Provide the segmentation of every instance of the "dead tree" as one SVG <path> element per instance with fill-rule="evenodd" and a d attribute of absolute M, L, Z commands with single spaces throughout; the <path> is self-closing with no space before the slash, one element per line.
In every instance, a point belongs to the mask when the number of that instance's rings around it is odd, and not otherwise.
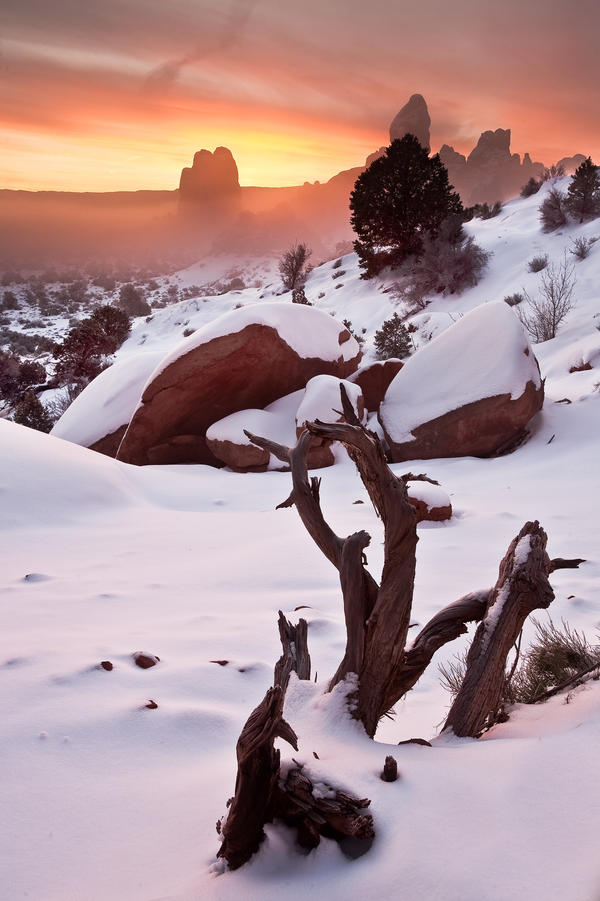
<path fill-rule="evenodd" d="M 537 521 L 526 523 L 509 547 L 500 565 L 498 580 L 489 595 L 484 618 L 478 627 L 468 653 L 466 671 L 461 687 L 453 703 L 444 727 L 451 730 L 458 736 L 478 736 L 488 724 L 495 722 L 502 701 L 507 655 L 519 636 L 526 618 L 533 610 L 548 607 L 555 596 L 548 580 L 548 573 L 555 567 L 546 552 L 547 535 Z"/>
<path fill-rule="evenodd" d="M 469 594 L 443 609 L 428 622 L 408 648 L 407 641 L 413 597 L 417 538 L 415 513 L 407 498 L 406 477 L 396 477 L 387 465 L 384 448 L 376 435 L 360 425 L 341 385 L 342 411 L 346 421 L 332 423 L 308 422 L 295 446 L 290 448 L 246 432 L 252 442 L 290 465 L 293 489 L 284 506 L 295 505 L 305 527 L 319 548 L 338 571 L 343 598 L 347 639 L 345 654 L 330 684 L 330 689 L 352 672 L 359 676 L 353 713 L 363 724 L 369 736 L 374 736 L 379 721 L 418 680 L 439 648 L 467 631 L 467 623 L 483 621 L 497 596 L 497 589 Z M 379 585 L 367 570 L 365 552 L 371 537 L 364 530 L 343 538 L 334 533 L 323 516 L 319 498 L 320 479 L 308 477 L 307 454 L 313 436 L 343 443 L 356 466 L 384 528 L 384 562 Z M 511 627 L 498 648 L 498 661 L 504 653 L 503 664 L 493 671 L 501 692 L 504 678 L 503 666 L 513 641 Z M 547 580 L 532 587 L 531 608 L 546 606 Z M 551 571 L 552 564 L 544 553 L 546 573 Z M 498 635 L 509 625 L 503 616 Z"/>
<path fill-rule="evenodd" d="M 236 749 L 238 767 L 234 797 L 230 800 L 228 815 L 217 823 L 217 831 L 223 836 L 218 856 L 226 860 L 231 869 L 237 869 L 257 851 L 264 836 L 264 824 L 278 818 L 297 829 L 299 842 L 303 847 L 312 848 L 319 844 L 320 835 L 338 839 L 347 836 L 368 841 L 374 836 L 372 817 L 364 812 L 371 802 L 367 799 L 358 799 L 343 791 L 332 789 L 328 797 L 313 794 L 313 784 L 300 763 L 290 769 L 284 783 L 280 785 L 280 752 L 274 748 L 274 738 L 283 738 L 297 751 L 297 735 L 283 717 L 283 706 L 291 672 L 295 671 L 299 678 L 310 679 L 310 660 L 307 644 L 307 623 L 302 618 L 295 627 L 279 611 L 279 629 L 283 652 L 275 666 L 274 685 L 251 714 L 241 732 Z"/>

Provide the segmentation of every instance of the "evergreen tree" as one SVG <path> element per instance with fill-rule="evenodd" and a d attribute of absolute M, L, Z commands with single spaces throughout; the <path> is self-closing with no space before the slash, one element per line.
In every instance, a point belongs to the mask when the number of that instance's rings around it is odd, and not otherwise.
<path fill-rule="evenodd" d="M 400 319 L 398 313 L 394 313 L 392 317 L 384 322 L 379 330 L 375 332 L 374 341 L 377 359 L 382 360 L 393 358 L 402 358 L 408 356 L 412 350 L 410 336 L 408 331 Z"/>
<path fill-rule="evenodd" d="M 132 283 L 128 283 L 121 286 L 119 293 L 118 306 L 131 317 L 144 316 L 151 314 L 151 308 L 147 302 L 142 288 L 136 288 Z"/>
<path fill-rule="evenodd" d="M 56 378 L 59 384 L 86 384 L 98 375 L 106 365 L 106 357 L 114 353 L 125 339 L 130 329 L 130 320 L 126 313 L 111 306 L 107 305 L 97 309 L 89 318 L 78 323 L 68 334 L 62 343 L 54 345 L 54 352 L 57 359 Z"/>
<path fill-rule="evenodd" d="M 437 154 L 430 158 L 415 136 L 407 134 L 400 140 L 393 141 L 383 156 L 374 161 L 358 178 L 351 196 L 350 207 L 352 213 L 351 224 L 358 237 L 354 245 L 366 278 L 373 276 L 387 266 L 398 266 L 407 256 L 421 252 L 424 234 L 436 235 L 442 220 L 453 214 L 461 214 L 463 209 L 460 199 L 448 181 L 448 173 Z"/>
<path fill-rule="evenodd" d="M 13 418 L 14 422 L 42 432 L 48 433 L 53 428 L 53 422 L 49 413 L 37 397 L 34 391 L 30 389 L 26 391 L 16 408 Z"/>
<path fill-rule="evenodd" d="M 589 156 L 576 170 L 568 189 L 568 193 L 565 203 L 569 212 L 581 223 L 586 219 L 594 218 L 600 214 L 600 167 L 594 164 Z"/>

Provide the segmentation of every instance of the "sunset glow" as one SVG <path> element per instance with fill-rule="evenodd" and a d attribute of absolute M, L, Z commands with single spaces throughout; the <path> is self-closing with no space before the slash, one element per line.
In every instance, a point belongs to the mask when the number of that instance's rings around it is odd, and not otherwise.
<path fill-rule="evenodd" d="M 229 146 L 237 160 L 241 184 L 281 186 L 328 179 L 342 169 L 362 165 L 368 153 L 387 143 L 389 122 L 413 91 L 425 95 L 431 113 L 433 150 L 447 143 L 468 154 L 484 129 L 512 128 L 512 150 L 549 164 L 578 151 L 600 159 L 600 135 L 593 23 L 599 24 L 596 5 L 580 0 L 567 15 L 556 2 L 531 1 L 525 9 L 512 0 L 499 10 L 478 8 L 468 0 L 453 5 L 450 22 L 445 4 L 432 0 L 414 7 L 378 0 L 367 7 L 356 0 L 324 7 L 311 0 L 300 10 L 274 0 L 178 1 L 167 8 L 118 0 L 106 3 L 101 13 L 61 0 L 51 6 L 32 0 L 9 2 L 4 24 L 0 89 L 1 188 L 89 191 L 177 188 L 180 170 L 201 147 Z"/>

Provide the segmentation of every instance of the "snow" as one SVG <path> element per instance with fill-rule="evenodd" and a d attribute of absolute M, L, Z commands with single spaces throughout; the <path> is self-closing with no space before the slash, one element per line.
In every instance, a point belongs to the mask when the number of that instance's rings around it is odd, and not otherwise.
<path fill-rule="evenodd" d="M 355 412 L 358 417 L 358 401 L 362 396 L 362 392 L 359 386 L 348 381 L 328 375 L 318 375 L 308 381 L 303 398 L 296 413 L 296 424 L 301 427 L 305 422 L 310 422 L 318 419 L 324 422 L 337 422 L 341 417 L 341 401 L 340 386 L 344 386 L 345 390 Z"/>
<path fill-rule="evenodd" d="M 337 573 L 309 539 L 294 508 L 274 510 L 290 491 L 290 473 L 239 474 L 202 466 L 131 467 L 71 443 L 0 420 L 0 526 L 2 533 L 0 672 L 3 695 L 0 897 L 97 901 L 265 900 L 368 897 L 458 901 L 595 901 L 600 895 L 597 831 L 600 803 L 596 750 L 600 742 L 600 683 L 592 681 L 565 697 L 511 711 L 511 718 L 478 741 L 434 736 L 450 702 L 439 683 L 436 665 L 466 647 L 467 635 L 446 647 L 371 742 L 346 712 L 347 685 L 324 691 L 345 650 L 344 618 Z M 479 586 L 492 586 L 507 546 L 527 520 L 539 519 L 549 536 L 548 555 L 586 558 L 580 569 L 555 571 L 550 577 L 556 596 L 548 613 L 595 639 L 600 619 L 598 524 L 599 371 L 568 372 L 580 353 L 593 355 L 598 333 L 600 245 L 594 245 L 590 257 L 577 265 L 577 304 L 556 338 L 536 347 L 547 396 L 528 443 L 504 458 L 411 461 L 391 467 L 397 473 L 425 471 L 449 492 L 455 514 L 450 522 L 420 524 L 413 621 L 421 625 L 445 605 Z M 278 608 L 290 618 L 306 617 L 315 682 L 291 680 L 284 714 L 299 736 L 299 753 L 280 743 L 284 767 L 295 756 L 319 785 L 337 785 L 371 799 L 377 837 L 368 854 L 351 862 L 328 840 L 308 856 L 299 854 L 286 827 L 273 823 L 258 854 L 242 869 L 217 875 L 215 822 L 224 812 L 235 783 L 235 743 L 243 724 L 268 687 L 279 651 L 276 625 Z M 443 339 L 443 323 L 513 292 L 535 289 L 537 276 L 527 273 L 527 260 L 539 252 L 558 260 L 575 235 L 594 235 L 598 221 L 544 236 L 538 227 L 540 195 L 507 203 L 498 218 L 470 223 L 467 229 L 494 255 L 482 283 L 459 297 L 435 298 L 426 313 L 441 329 L 430 346 L 419 326 L 420 354 Z M 306 293 L 324 311 L 348 318 L 367 341 L 395 308 L 386 280 L 361 281 L 355 257 L 342 260 L 346 275 L 333 281 L 331 261 L 312 271 Z M 321 478 L 323 513 L 340 536 L 365 528 L 373 537 L 366 556 L 376 578 L 382 565 L 382 530 L 352 463 L 342 453 Z M 120 361 L 148 349 L 166 354 L 179 344 L 184 323 L 199 328 L 236 303 L 256 302 L 257 288 L 235 295 L 183 302 L 139 323 L 117 357 Z M 389 785 L 378 778 L 386 755 L 396 756 L 401 778 Z M 146 671 L 136 667 L 130 655 L 141 648 L 161 661 Z M 432 748 L 397 743 L 416 735 L 433 740 Z M 525 649 L 535 631 L 528 621 L 522 642 Z M 110 672 L 97 667 L 105 659 L 115 666 Z"/>
<path fill-rule="evenodd" d="M 508 394 L 515 400 L 522 395 L 528 381 L 540 386 L 540 377 L 528 342 L 520 322 L 507 304 L 496 302 L 481 305 L 463 317 L 408 359 L 389 387 L 380 410 L 382 421 L 391 439 L 398 443 L 415 439 L 411 432 L 422 424 L 479 399 Z"/>
<path fill-rule="evenodd" d="M 407 486 L 408 495 L 413 498 L 421 501 L 427 505 L 428 511 L 434 508 L 439 508 L 451 505 L 451 499 L 443 488 L 425 481 L 416 480 L 418 481 L 410 481 Z"/>
<path fill-rule="evenodd" d="M 86 447 L 90 446 L 103 437 L 110 434 L 129 422 L 139 403 L 142 392 L 149 376 L 157 366 L 163 355 L 160 351 L 138 353 L 120 360 L 105 370 L 91 382 L 67 409 L 52 429 L 52 435 Z"/>
<path fill-rule="evenodd" d="M 253 304 L 233 310 L 208 323 L 192 335 L 186 338 L 166 356 L 153 374 L 154 379 L 178 358 L 214 339 L 241 331 L 249 325 L 258 324 L 275 329 L 283 340 L 302 358 L 317 357 L 325 361 L 350 360 L 358 355 L 358 344 L 352 336 L 340 346 L 339 336 L 344 327 L 337 321 L 310 306 L 283 302 Z"/>

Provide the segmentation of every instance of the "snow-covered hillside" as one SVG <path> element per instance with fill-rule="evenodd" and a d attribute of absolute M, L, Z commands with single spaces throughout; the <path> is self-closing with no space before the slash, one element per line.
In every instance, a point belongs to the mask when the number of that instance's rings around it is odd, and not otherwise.
<path fill-rule="evenodd" d="M 51 901 L 239 899 L 340 899 L 371 897 L 456 901 L 598 901 L 600 884 L 596 836 L 600 807 L 596 760 L 600 736 L 600 683 L 593 682 L 544 704 L 517 708 L 481 740 L 433 738 L 449 704 L 435 667 L 465 646 L 466 638 L 447 646 L 371 742 L 347 715 L 341 687 L 329 696 L 324 690 L 343 654 L 346 633 L 337 574 L 311 542 L 294 509 L 274 509 L 290 492 L 290 475 L 278 472 L 238 474 L 203 466 L 130 467 L 68 442 L 0 420 L 0 501 L 3 556 L 0 667 L 3 695 L 0 898 Z M 450 522 L 420 524 L 413 619 L 420 623 L 465 592 L 493 585 L 505 548 L 526 520 L 539 519 L 549 535 L 549 556 L 586 558 L 580 569 L 556 571 L 550 578 L 557 596 L 549 612 L 595 639 L 600 620 L 598 537 L 598 448 L 600 440 L 600 240 L 575 267 L 577 303 L 556 338 L 534 348 L 545 380 L 546 400 L 528 442 L 507 457 L 411 461 L 393 466 L 394 472 L 428 472 L 451 495 L 454 514 Z M 246 717 L 268 688 L 279 649 L 275 620 L 279 608 L 290 618 L 305 616 L 316 683 L 291 682 L 284 714 L 299 735 L 299 753 L 282 744 L 282 758 L 302 760 L 313 775 L 371 799 L 377 839 L 367 855 L 348 861 L 331 841 L 306 856 L 299 854 L 289 831 L 275 823 L 257 855 L 241 871 L 219 873 L 215 824 L 235 786 L 235 742 Z M 467 225 L 477 242 L 494 253 L 482 282 L 459 297 L 437 297 L 418 318 L 417 345 L 452 324 L 461 313 L 526 289 L 532 295 L 541 276 L 528 272 L 528 260 L 543 253 L 559 263 L 575 236 L 600 236 L 600 220 L 545 236 L 539 228 L 540 195 L 507 203 L 498 218 Z M 361 281 L 355 256 L 349 255 L 313 269 L 305 291 L 318 308 L 349 320 L 371 356 L 373 333 L 396 310 L 390 279 Z M 279 287 L 274 284 L 188 300 L 141 320 L 117 356 L 122 362 L 144 351 L 167 353 L 189 333 L 238 305 L 272 300 Z M 333 528 L 342 535 L 364 528 L 373 536 L 368 561 L 374 572 L 382 560 L 381 525 L 345 452 L 338 450 L 336 465 L 320 472 L 322 506 Z M 390 785 L 378 779 L 385 757 L 394 754 L 402 779 Z M 145 671 L 130 656 L 138 650 L 159 656 L 161 662 Z M 432 748 L 396 743 L 414 736 L 433 739 Z M 586 362 L 591 369 L 568 372 Z"/>

